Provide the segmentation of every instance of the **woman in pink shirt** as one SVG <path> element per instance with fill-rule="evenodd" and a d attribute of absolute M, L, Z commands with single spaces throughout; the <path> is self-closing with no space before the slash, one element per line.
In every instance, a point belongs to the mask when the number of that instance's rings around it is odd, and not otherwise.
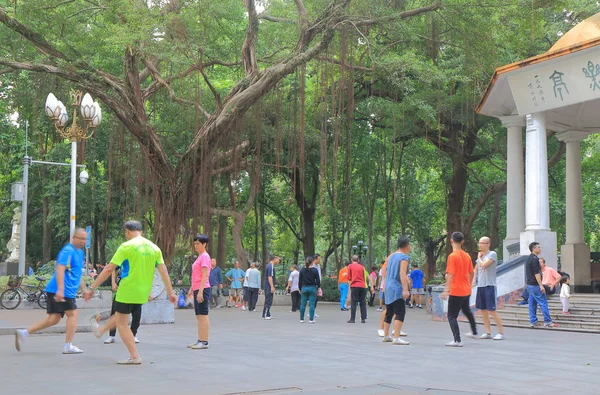
<path fill-rule="evenodd" d="M 209 281 L 209 275 L 211 267 L 211 259 L 206 250 L 207 245 L 209 241 L 209 236 L 202 234 L 197 234 L 194 238 L 194 247 L 199 256 L 192 265 L 191 287 L 187 297 L 191 297 L 193 292 L 194 301 L 194 305 L 197 322 L 198 337 L 197 341 L 189 345 L 188 348 L 195 349 L 207 349 L 209 345 L 208 340 L 210 323 L 208 315 L 209 311 L 209 303 L 211 295 L 211 289 Z"/>

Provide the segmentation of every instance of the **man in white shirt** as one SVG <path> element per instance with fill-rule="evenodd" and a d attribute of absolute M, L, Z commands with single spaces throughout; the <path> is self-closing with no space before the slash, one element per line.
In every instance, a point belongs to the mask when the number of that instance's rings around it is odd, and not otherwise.
<path fill-rule="evenodd" d="M 243 285 L 242 306 L 242 310 L 246 310 L 248 306 L 249 295 L 248 288 L 248 272 L 250 271 L 250 267 L 245 271 Z"/>
<path fill-rule="evenodd" d="M 256 263 L 252 262 L 249 269 L 247 270 L 245 279 L 248 285 L 247 289 L 248 299 L 248 309 L 250 312 L 254 312 L 256 307 L 261 281 L 261 274 L 257 267 Z"/>
<path fill-rule="evenodd" d="M 291 294 L 292 304 L 291 312 L 295 312 L 299 310 L 301 297 L 299 289 L 299 273 L 296 266 L 293 264 L 290 268 L 291 272 L 288 279 L 288 284 L 285 290 Z"/>

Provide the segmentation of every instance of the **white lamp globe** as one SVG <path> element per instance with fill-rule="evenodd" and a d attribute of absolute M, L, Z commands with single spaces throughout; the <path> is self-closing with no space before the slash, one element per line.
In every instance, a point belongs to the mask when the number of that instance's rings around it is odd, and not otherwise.
<path fill-rule="evenodd" d="M 96 127 L 98 127 L 101 122 L 102 118 L 102 111 L 100 106 L 96 100 L 94 103 L 94 109 L 95 114 L 92 119 L 91 122 L 91 126 L 95 128 Z"/>
<path fill-rule="evenodd" d="M 86 184 L 88 182 L 89 176 L 88 172 L 84 169 L 85 170 L 82 170 L 79 176 L 79 179 L 82 184 Z"/>
<path fill-rule="evenodd" d="M 54 117 L 55 111 L 58 105 L 58 101 L 54 94 L 53 93 L 49 93 L 46 100 L 45 106 L 45 110 L 46 114 L 50 117 Z"/>
<path fill-rule="evenodd" d="M 65 126 L 68 120 L 69 119 L 68 114 L 66 111 L 66 109 L 63 109 L 63 111 L 58 118 L 57 122 L 58 126 Z"/>
<path fill-rule="evenodd" d="M 94 117 L 95 113 L 95 109 L 93 100 L 90 94 L 86 93 L 83 98 L 81 102 L 81 114 L 84 119 L 89 121 L 90 120 Z"/>

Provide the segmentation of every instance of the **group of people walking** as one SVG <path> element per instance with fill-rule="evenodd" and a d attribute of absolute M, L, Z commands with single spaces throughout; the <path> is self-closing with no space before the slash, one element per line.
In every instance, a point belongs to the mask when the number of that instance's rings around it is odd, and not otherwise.
<path fill-rule="evenodd" d="M 29 335 L 56 324 L 67 314 L 64 354 L 78 354 L 84 352 L 71 343 L 77 327 L 78 310 L 75 300 L 77 292 L 81 290 L 86 301 L 90 299 L 97 288 L 111 275 L 115 293 L 110 319 L 101 327 L 96 319 L 90 321 L 96 338 L 110 330 L 110 335 L 104 343 L 113 343 L 116 328 L 129 353 L 128 359 L 118 361 L 119 364 L 136 365 L 142 361 L 136 347 L 141 306 L 149 300 L 154 276 L 159 274 L 167 289 L 168 299 L 174 304 L 176 299 L 160 248 L 142 236 L 142 225 L 137 221 L 129 221 L 124 224 L 125 241 L 116 251 L 109 264 L 95 279 L 90 288 L 86 287 L 82 275 L 84 260 L 83 249 L 87 236 L 85 230 L 76 228 L 71 240 L 58 254 L 55 273 L 46 288 L 48 303 L 47 318 L 25 329 L 15 331 L 15 346 L 18 351 Z M 479 252 L 474 266 L 469 254 L 463 250 L 464 235 L 455 231 L 450 237 L 452 251 L 447 260 L 445 288 L 440 297 L 448 300 L 447 315 L 453 338 L 446 346 L 463 347 L 457 317 L 462 310 L 472 330 L 464 335 L 471 338 L 504 340 L 502 321 L 496 311 L 496 282 L 497 254 L 490 249 L 490 238 L 482 237 L 479 241 Z M 410 282 L 413 290 L 412 305 L 420 308 L 423 273 L 414 265 L 410 277 L 408 273 L 411 246 L 409 237 L 403 236 L 398 239 L 396 251 L 388 256 L 380 270 L 380 297 L 385 306 L 381 314 L 381 326 L 378 332 L 384 341 L 397 345 L 410 345 L 402 337 L 407 335 L 403 332 Z M 194 309 L 197 321 L 197 339 L 187 346 L 192 349 L 207 349 L 209 345 L 210 319 L 209 314 L 211 301 L 218 305 L 214 295 L 222 289 L 222 273 L 207 251 L 209 237 L 198 233 L 192 242 L 198 255 L 192 266 L 191 281 L 188 297 L 193 297 Z M 300 323 L 305 322 L 307 305 L 309 323 L 315 323 L 318 296 L 322 295 L 320 259 L 319 254 L 305 258 L 304 266 L 299 271 L 292 265 L 286 289 L 292 296 L 292 312 L 299 312 Z M 339 272 L 340 309 L 347 312 L 346 299 L 350 292 L 350 323 L 356 323 L 356 310 L 359 305 L 361 324 L 367 320 L 367 292 L 375 293 L 376 276 L 371 276 L 360 263 L 359 257 L 355 255 Z M 244 285 L 242 293 L 249 312 L 255 312 L 260 286 L 264 288 L 263 320 L 272 320 L 271 310 L 276 284 L 275 267 L 280 263 L 280 257 L 272 256 L 265 268 L 265 280 L 261 283 L 261 274 L 254 262 L 245 273 L 237 264 L 225 276 Z M 541 308 L 545 327 L 555 326 L 549 314 L 539 257 L 541 250 L 539 243 L 534 242 L 529 245 L 531 253 L 525 267 L 531 327 L 539 325 L 536 315 L 537 304 Z M 478 336 L 475 320 L 469 304 L 472 287 L 476 287 L 476 308 L 481 310 L 485 332 Z M 498 333 L 492 337 L 490 326 L 490 317 L 494 319 Z M 569 294 L 568 279 L 561 278 L 560 282 L 566 285 L 560 295 Z M 116 285 L 114 272 L 119 269 L 120 282 Z M 242 295 L 240 290 L 232 293 L 234 300 Z M 133 316 L 131 329 L 128 324 L 129 315 Z"/>

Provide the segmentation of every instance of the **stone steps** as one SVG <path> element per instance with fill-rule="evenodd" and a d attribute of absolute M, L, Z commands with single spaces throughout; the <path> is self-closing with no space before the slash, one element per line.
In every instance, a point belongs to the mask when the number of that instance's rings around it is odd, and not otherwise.
<path fill-rule="evenodd" d="M 559 326 L 555 328 L 549 328 L 537 327 L 534 329 L 568 331 L 590 333 L 600 333 L 600 295 L 594 294 L 573 294 L 570 300 L 570 315 L 562 314 L 562 307 L 559 296 L 550 296 L 548 299 L 549 311 L 554 323 Z M 529 311 L 527 305 L 521 306 L 513 304 L 509 305 L 505 305 L 503 309 L 497 310 L 503 321 L 503 325 L 509 327 L 529 328 Z M 476 315 L 477 323 L 482 323 L 481 315 Z M 542 319 L 541 314 L 538 307 L 538 319 Z"/>

